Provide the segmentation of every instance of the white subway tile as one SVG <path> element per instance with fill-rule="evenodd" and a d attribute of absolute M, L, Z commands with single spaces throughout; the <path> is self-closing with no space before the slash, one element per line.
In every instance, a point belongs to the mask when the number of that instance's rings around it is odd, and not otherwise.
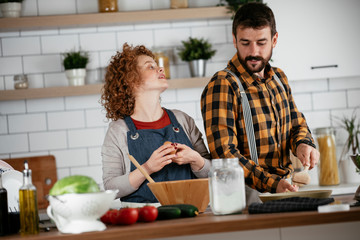
<path fill-rule="evenodd" d="M 102 164 L 101 147 L 93 147 L 95 148 L 90 148 L 88 149 L 89 163 L 91 165 L 100 165 Z"/>
<path fill-rule="evenodd" d="M 50 73 L 44 74 L 44 80 L 45 86 L 46 88 L 50 87 L 67 86 L 69 85 L 68 80 L 66 77 L 65 72 L 62 72 L 58 73 Z"/>
<path fill-rule="evenodd" d="M 213 7 L 217 5 L 218 3 L 219 5 L 219 0 L 189 0 L 188 3 L 189 7 Z"/>
<path fill-rule="evenodd" d="M 342 120 L 344 117 L 349 118 L 351 118 L 353 114 L 357 114 L 355 115 L 360 116 L 360 109 L 338 109 L 336 110 L 331 110 L 331 114 L 332 126 L 339 128 L 343 125 Z"/>
<path fill-rule="evenodd" d="M 91 27 L 77 28 L 73 28 L 67 27 L 69 28 L 60 28 L 60 30 L 59 30 L 61 35 L 66 34 L 78 34 L 89 33 L 93 33 L 97 32 L 97 28 L 95 27 Z"/>
<path fill-rule="evenodd" d="M 14 87 L 14 77 L 13 75 L 11 76 L 6 76 L 4 77 L 5 89 L 8 90 L 12 90 L 16 89 Z"/>
<path fill-rule="evenodd" d="M 352 90 L 354 91 L 349 90 L 347 96 L 348 94 L 348 103 L 349 107 L 360 107 L 360 87 L 359 90 Z"/>
<path fill-rule="evenodd" d="M 106 25 L 102 26 L 98 26 L 97 28 L 99 33 L 100 32 L 112 32 L 127 31 L 134 30 L 134 25 L 113 25 L 107 26 L 109 25 Z"/>
<path fill-rule="evenodd" d="M 29 152 L 15 153 L 11 153 L 11 158 L 19 158 L 35 156 L 44 156 L 49 155 L 48 151 L 32 151 L 34 152 Z"/>
<path fill-rule="evenodd" d="M 65 107 L 64 98 L 60 97 L 62 98 L 58 98 L 38 99 L 28 99 L 26 104 L 28 113 L 29 112 L 46 112 L 61 111 L 65 109 Z"/>
<path fill-rule="evenodd" d="M 22 73 L 22 64 L 21 57 L 1 57 L 0 60 L 0 73 L 1 75 L 18 74 Z"/>
<path fill-rule="evenodd" d="M 42 55 L 40 56 L 25 56 L 23 57 L 24 65 L 24 72 L 27 73 L 40 73 L 57 72 L 61 71 L 61 60 L 59 55 Z"/>
<path fill-rule="evenodd" d="M 73 167 L 70 169 L 71 175 L 84 175 L 88 176 L 92 178 L 100 185 L 102 185 L 102 169 L 101 165 L 97 165 L 99 166 L 95 166 L 77 167 Z"/>
<path fill-rule="evenodd" d="M 8 116 L 9 124 L 9 132 L 12 133 L 23 133 L 28 132 L 45 131 L 46 129 L 46 118 L 45 113 L 40 113 L 42 114 L 30 114 L 10 115 Z"/>
<path fill-rule="evenodd" d="M 229 18 L 225 18 L 227 19 L 209 19 L 208 21 L 210 26 L 211 25 L 220 25 L 224 27 L 224 26 L 232 28 L 232 20 Z M 230 37 L 232 32 L 233 31 L 230 31 Z"/>
<path fill-rule="evenodd" d="M 123 44 L 126 42 L 130 45 L 136 46 L 137 45 L 144 45 L 148 48 L 149 48 L 153 47 L 154 43 L 153 31 L 149 30 L 145 30 L 141 31 L 136 31 L 122 32 L 118 32 L 117 35 L 117 42 L 120 49 L 122 49 Z"/>
<path fill-rule="evenodd" d="M 123 11 L 131 11 L 146 10 L 150 10 L 151 8 L 151 2 L 148 0 L 138 0 L 136 1 L 118 1 L 118 8 L 120 12 Z"/>
<path fill-rule="evenodd" d="M 212 76 L 218 71 L 224 69 L 227 65 L 228 64 L 224 61 L 225 62 L 207 62 L 206 67 L 205 76 L 210 79 L 208 80 L 210 81 Z"/>
<path fill-rule="evenodd" d="M 162 105 L 164 103 L 169 103 L 176 102 L 176 90 L 174 89 L 169 89 L 171 90 L 167 90 L 161 94 L 161 101 Z M 171 81 L 170 79 L 169 81 Z"/>
<path fill-rule="evenodd" d="M 200 88 L 187 88 L 183 89 L 178 89 L 177 92 L 177 101 L 180 102 L 198 101 L 200 100 L 202 91 L 204 89 Z"/>
<path fill-rule="evenodd" d="M 72 149 L 68 150 L 69 149 L 65 150 L 51 151 L 51 154 L 55 156 L 57 169 L 58 168 L 70 167 L 79 166 L 86 166 L 87 164 L 87 153 L 86 149 Z"/>
<path fill-rule="evenodd" d="M 209 41 L 210 44 L 222 43 L 226 43 L 227 41 L 226 35 L 226 31 L 224 27 L 222 26 L 211 26 L 207 27 L 195 27 L 191 29 L 191 36 L 197 38 L 204 38 L 204 39 Z"/>
<path fill-rule="evenodd" d="M 7 134 L 8 132 L 8 126 L 7 117 L 5 115 L 1 115 L 0 113 L 0 134 Z"/>
<path fill-rule="evenodd" d="M 185 21 L 175 22 L 171 22 L 171 26 L 174 28 L 193 27 L 198 27 L 202 26 L 203 27 L 208 25 L 208 21 L 206 20 L 197 20 L 195 21 Z"/>
<path fill-rule="evenodd" d="M 213 44 L 213 47 L 216 51 L 215 55 L 211 58 L 211 61 L 214 62 L 220 62 L 218 61 L 224 62 L 224 67 L 226 66 L 228 61 L 233 57 L 236 52 L 236 50 L 233 45 L 232 43 L 227 43 L 225 44 Z M 214 72 L 215 74 L 215 71 Z"/>
<path fill-rule="evenodd" d="M 27 0 L 22 2 L 22 11 L 21 16 L 36 16 L 38 15 L 37 8 L 37 0 Z"/>
<path fill-rule="evenodd" d="M 331 119 L 330 115 L 330 111 L 318 111 L 314 112 L 303 112 L 304 115 L 306 119 L 307 123 L 309 127 L 312 131 L 316 128 L 331 126 L 331 122 L 330 119 Z"/>
<path fill-rule="evenodd" d="M 96 69 L 100 67 L 99 52 L 89 52 L 89 61 L 86 67 L 88 69 Z"/>
<path fill-rule="evenodd" d="M 95 13 L 99 12 L 98 5 L 98 0 L 77 0 L 76 3 L 77 3 L 77 7 L 78 13 Z"/>
<path fill-rule="evenodd" d="M 40 54 L 40 38 L 38 37 L 22 37 L 20 38 L 6 38 L 2 39 L 3 51 L 3 55 L 6 56 L 28 55 L 31 54 Z"/>
<path fill-rule="evenodd" d="M 89 110 L 85 110 L 86 118 L 86 127 L 107 127 L 109 123 L 105 115 L 105 110 L 103 109 L 91 109 Z"/>
<path fill-rule="evenodd" d="M 58 180 L 71 175 L 70 170 L 70 168 L 58 168 L 57 166 L 57 178 Z"/>
<path fill-rule="evenodd" d="M 0 101 L 0 114 L 10 114 L 25 113 L 26 109 L 25 102 L 24 100 L 13 100 L 9 101 Z"/>
<path fill-rule="evenodd" d="M 317 92 L 321 92 L 328 91 L 328 83 L 327 79 L 313 79 L 315 80 L 303 81 L 290 81 L 289 84 L 293 93 L 300 93 Z"/>
<path fill-rule="evenodd" d="M 170 7 L 170 1 L 168 0 L 151 0 L 152 9 L 169 9 Z"/>
<path fill-rule="evenodd" d="M 100 56 L 99 60 L 100 62 L 100 66 L 98 66 L 103 68 L 108 66 L 111 60 L 112 56 L 114 56 L 116 53 L 116 51 L 105 51 L 103 52 L 104 51 L 100 52 Z"/>
<path fill-rule="evenodd" d="M 329 89 L 332 90 L 342 90 L 349 89 L 360 88 L 360 76 L 356 76 L 354 77 L 338 78 L 330 79 L 329 82 Z"/>
<path fill-rule="evenodd" d="M 56 112 L 48 113 L 48 126 L 49 130 L 70 129 L 81 128 L 85 127 L 85 123 L 84 112 L 82 111 L 72 111 L 66 112 L 62 111 L 64 112 Z"/>
<path fill-rule="evenodd" d="M 346 96 L 345 92 L 341 91 L 337 92 L 333 92 L 315 93 L 313 95 L 313 105 L 315 110 L 330 109 L 342 108 L 346 108 Z"/>
<path fill-rule="evenodd" d="M 86 74 L 85 80 L 85 84 L 95 84 L 100 83 L 101 75 L 102 77 L 101 73 L 101 69 L 99 68 L 95 68 L 97 69 L 87 69 Z"/>
<path fill-rule="evenodd" d="M 0 76 L 0 90 L 5 90 L 6 89 L 5 86 L 5 80 L 3 76 Z"/>
<path fill-rule="evenodd" d="M 25 152 L 29 150 L 29 146 L 27 134 L 14 134 L 12 135 L 0 135 L 0 154 Z"/>
<path fill-rule="evenodd" d="M 311 110 L 312 108 L 312 97 L 310 93 L 306 94 L 293 94 L 293 97 L 295 101 L 295 103 L 299 111 L 304 111 Z"/>
<path fill-rule="evenodd" d="M 30 151 L 49 150 L 54 150 L 63 149 L 67 147 L 67 139 L 66 132 L 64 131 L 55 131 L 51 132 L 30 133 L 29 132 L 30 146 Z"/>
<path fill-rule="evenodd" d="M 166 29 L 154 30 L 154 42 L 155 46 L 160 46 L 164 47 L 169 46 L 180 46 L 182 40 L 186 40 L 190 34 L 190 29 L 186 28 L 179 28 L 175 29 Z"/>
<path fill-rule="evenodd" d="M 56 0 L 38 0 L 39 15 L 51 15 L 70 14 L 75 14 L 76 12 L 76 7 L 75 2 L 77 1 L 71 0 L 64 0 L 60 1 Z"/>
<path fill-rule="evenodd" d="M 63 53 L 68 52 L 74 50 L 78 50 L 79 48 L 79 40 L 78 35 L 57 35 L 53 36 L 45 36 L 41 37 L 42 49 L 43 54 L 50 53 Z"/>
<path fill-rule="evenodd" d="M 44 76 L 41 74 L 29 74 L 27 75 L 29 84 L 29 88 L 43 88 L 44 86 Z"/>
<path fill-rule="evenodd" d="M 20 32 L 21 36 L 37 36 L 54 35 L 58 35 L 59 32 L 58 29 L 47 29 L 45 30 L 21 30 Z"/>
<path fill-rule="evenodd" d="M 186 113 L 193 118 L 196 119 L 197 115 L 196 114 L 196 104 L 192 102 L 182 102 L 180 103 L 164 103 L 163 106 L 168 109 L 177 109 L 182 111 Z"/>
<path fill-rule="evenodd" d="M 99 102 L 100 98 L 100 95 L 98 94 L 95 95 L 77 96 L 75 96 L 65 97 L 65 102 L 66 110 L 71 110 L 89 108 L 100 108 L 101 106 Z"/>
<path fill-rule="evenodd" d="M 91 34 L 80 34 L 80 46 L 83 50 L 88 51 L 94 51 L 109 50 L 116 49 L 116 40 L 115 33 L 95 33 Z"/>
<path fill-rule="evenodd" d="M 170 28 L 171 26 L 169 22 L 165 22 L 155 23 L 152 22 L 148 23 L 138 24 L 134 25 L 134 29 L 137 30 L 146 30 L 151 29 L 149 30 L 157 29 L 166 28 Z"/>
<path fill-rule="evenodd" d="M 103 129 L 101 128 L 87 128 L 89 129 L 79 130 L 69 130 L 68 132 L 69 146 L 70 148 L 87 147 L 101 146 L 103 144 L 103 140 L 105 135 Z"/>
<path fill-rule="evenodd" d="M 16 37 L 20 36 L 20 32 L 18 31 L 12 31 L 8 32 L 0 32 L 0 38 L 7 37 Z"/>

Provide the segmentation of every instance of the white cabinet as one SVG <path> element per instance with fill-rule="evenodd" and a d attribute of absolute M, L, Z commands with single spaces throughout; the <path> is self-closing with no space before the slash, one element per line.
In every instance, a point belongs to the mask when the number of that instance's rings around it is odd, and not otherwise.
<path fill-rule="evenodd" d="M 354 0 L 331 1 L 327 0 L 265 0 L 264 2 L 273 10 L 277 25 L 277 30 L 279 34 L 278 43 L 274 50 L 271 64 L 284 70 L 290 81 L 295 80 L 356 76 L 360 76 L 360 0 Z"/>

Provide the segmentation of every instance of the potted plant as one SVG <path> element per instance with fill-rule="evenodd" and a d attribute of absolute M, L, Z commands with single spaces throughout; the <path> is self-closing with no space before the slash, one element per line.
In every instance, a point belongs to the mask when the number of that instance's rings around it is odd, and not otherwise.
<path fill-rule="evenodd" d="M 11 18 L 20 17 L 21 13 L 22 1 L 24 0 L 0 0 L 0 4 L 1 10 L 3 17 L 9 17 Z"/>
<path fill-rule="evenodd" d="M 88 52 L 80 51 L 69 51 L 71 52 L 64 53 L 63 56 L 64 56 L 63 65 L 65 69 L 65 73 L 69 81 L 69 85 L 74 86 L 84 85 L 85 83 L 86 70 L 86 66 L 89 61 L 89 57 Z"/>
<path fill-rule="evenodd" d="M 219 6 L 226 6 L 227 10 L 228 8 L 228 13 L 232 13 L 232 18 L 231 16 L 232 20 L 234 16 L 237 11 L 240 7 L 242 5 L 246 3 L 253 2 L 262 2 L 262 0 L 220 0 L 220 3 L 216 5 Z M 226 2 L 227 4 L 224 3 Z"/>
<path fill-rule="evenodd" d="M 190 38 L 186 41 L 182 41 L 183 46 L 179 50 L 179 55 L 182 60 L 188 62 L 189 64 L 191 75 L 193 77 L 201 77 L 205 76 L 206 61 L 215 55 L 216 51 L 212 49 L 212 46 L 207 40 L 188 37 Z"/>

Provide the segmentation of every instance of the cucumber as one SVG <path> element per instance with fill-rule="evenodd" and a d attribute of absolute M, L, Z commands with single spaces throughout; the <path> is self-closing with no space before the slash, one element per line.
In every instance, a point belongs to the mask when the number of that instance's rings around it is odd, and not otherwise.
<path fill-rule="evenodd" d="M 180 209 L 176 207 L 161 206 L 159 207 L 158 208 L 158 215 L 157 220 L 161 220 L 170 219 L 180 218 L 181 216 L 181 211 Z"/>
<path fill-rule="evenodd" d="M 181 210 L 181 217 L 193 217 L 197 216 L 199 212 L 197 207 L 190 204 L 175 204 L 171 205 L 167 205 L 161 206 L 157 209 L 162 208 L 173 207 L 177 208 Z"/>

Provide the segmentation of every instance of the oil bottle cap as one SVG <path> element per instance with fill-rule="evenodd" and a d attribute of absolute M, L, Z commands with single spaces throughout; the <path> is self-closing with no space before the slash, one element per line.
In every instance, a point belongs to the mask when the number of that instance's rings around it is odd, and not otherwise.
<path fill-rule="evenodd" d="M 23 172 L 24 176 L 31 176 L 31 169 L 29 169 L 28 162 L 26 159 L 24 162 L 24 168 Z"/>

